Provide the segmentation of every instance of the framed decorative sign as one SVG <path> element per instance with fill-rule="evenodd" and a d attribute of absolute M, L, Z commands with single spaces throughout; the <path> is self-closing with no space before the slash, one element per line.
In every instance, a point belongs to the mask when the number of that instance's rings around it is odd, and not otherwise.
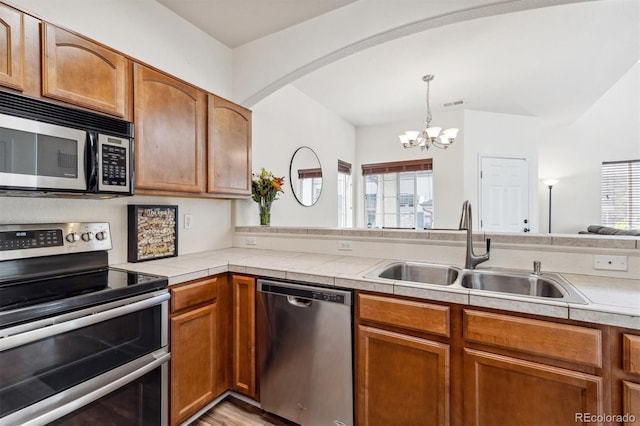
<path fill-rule="evenodd" d="M 128 262 L 135 262 L 147 261 L 169 257 L 174 257 L 178 255 L 178 205 L 128 205 Z"/>

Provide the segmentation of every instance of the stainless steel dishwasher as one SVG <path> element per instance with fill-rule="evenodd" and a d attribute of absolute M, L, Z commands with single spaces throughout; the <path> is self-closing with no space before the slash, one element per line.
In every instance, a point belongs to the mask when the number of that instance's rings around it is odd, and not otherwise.
<path fill-rule="evenodd" d="M 261 407 L 265 410 L 305 426 L 332 426 L 353 425 L 352 292 L 343 290 L 316 287 L 287 282 L 258 279 L 257 325 Z"/>

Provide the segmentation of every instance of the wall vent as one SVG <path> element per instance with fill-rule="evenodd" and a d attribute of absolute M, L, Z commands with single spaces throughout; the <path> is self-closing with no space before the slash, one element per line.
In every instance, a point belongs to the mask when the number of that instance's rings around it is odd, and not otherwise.
<path fill-rule="evenodd" d="M 465 104 L 463 100 L 457 100 L 451 102 L 443 103 L 442 106 L 446 108 L 448 107 L 452 107 L 461 105 Z"/>

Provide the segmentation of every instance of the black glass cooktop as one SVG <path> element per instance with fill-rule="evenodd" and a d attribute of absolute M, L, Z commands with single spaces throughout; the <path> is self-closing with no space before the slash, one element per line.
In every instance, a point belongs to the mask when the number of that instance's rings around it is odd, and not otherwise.
<path fill-rule="evenodd" d="M 41 277 L 31 280 L 0 283 L 0 328 L 79 309 L 161 289 L 167 287 L 167 278 L 106 268 L 105 269 L 85 271 L 55 276 Z"/>

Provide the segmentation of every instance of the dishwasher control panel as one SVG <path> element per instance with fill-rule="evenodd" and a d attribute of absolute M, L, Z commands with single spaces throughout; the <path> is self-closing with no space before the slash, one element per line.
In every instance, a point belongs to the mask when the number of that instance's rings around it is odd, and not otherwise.
<path fill-rule="evenodd" d="M 259 279 L 257 283 L 259 292 L 269 293 L 302 299 L 341 304 L 350 306 L 352 303 L 352 292 L 348 290 L 324 288 L 320 287 L 306 285 L 294 282 L 277 281 L 273 281 L 266 279 Z"/>
<path fill-rule="evenodd" d="M 344 304 L 345 300 L 345 299 L 344 295 L 331 293 L 321 292 L 314 291 L 313 293 L 312 291 L 312 298 L 316 300 L 319 300 Z"/>

